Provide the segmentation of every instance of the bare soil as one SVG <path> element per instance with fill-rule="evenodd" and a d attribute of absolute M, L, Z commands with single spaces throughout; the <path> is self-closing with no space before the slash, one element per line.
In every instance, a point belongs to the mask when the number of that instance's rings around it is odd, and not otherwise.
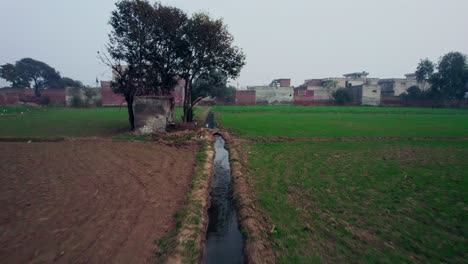
<path fill-rule="evenodd" d="M 94 139 L 78 139 L 59 142 L 38 143 L 0 142 L 0 258 L 2 263 L 143 263 L 153 261 L 155 242 L 175 227 L 174 215 L 184 203 L 191 184 L 196 151 L 195 147 L 176 148 L 152 142 L 130 142 Z"/>

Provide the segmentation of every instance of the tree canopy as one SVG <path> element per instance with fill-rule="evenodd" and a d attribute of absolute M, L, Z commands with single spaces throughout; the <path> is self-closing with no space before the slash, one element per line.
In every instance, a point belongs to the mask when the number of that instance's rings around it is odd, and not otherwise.
<path fill-rule="evenodd" d="M 115 76 L 112 85 L 115 92 L 123 94 L 127 104 L 130 127 L 134 130 L 134 116 L 132 106 L 135 96 L 152 94 L 157 95 L 168 94 L 175 81 L 175 68 L 178 64 L 170 59 L 177 58 L 171 39 L 167 34 L 174 34 L 174 32 L 169 32 L 171 27 L 167 25 L 172 23 L 179 12 L 166 8 L 158 4 L 152 6 L 149 2 L 141 0 L 125 0 L 116 3 L 116 9 L 112 13 L 109 23 L 112 27 L 107 48 L 108 54 L 100 54 L 102 60 L 113 69 Z M 172 18 L 166 20 L 166 16 Z"/>
<path fill-rule="evenodd" d="M 332 91 L 332 96 L 335 101 L 339 104 L 343 104 L 348 103 L 352 101 L 352 95 L 349 89 L 344 88 L 340 88 L 333 92 Z"/>
<path fill-rule="evenodd" d="M 236 78 L 245 63 L 245 57 L 241 50 L 233 45 L 233 36 L 229 33 L 225 24 L 221 19 L 212 19 L 207 13 L 196 13 L 190 16 L 180 9 L 158 3 L 152 5 L 146 0 L 123 0 L 116 3 L 116 8 L 111 15 L 110 24 L 112 28 L 107 49 L 108 54 L 100 54 L 102 60 L 113 69 L 116 74 L 116 78 L 112 84 L 114 91 L 122 93 L 127 101 L 130 125 L 133 130 L 133 112 L 131 108 L 135 96 L 144 94 L 165 95 L 170 93 L 178 79 L 183 78 L 186 84 L 184 88 L 184 121 L 191 122 L 193 117 L 192 110 L 192 86 L 197 79 L 215 70 L 221 72 L 228 78 Z"/>
<path fill-rule="evenodd" d="M 468 65 L 467 56 L 459 52 L 449 52 L 442 57 L 436 65 L 427 59 L 421 61 L 419 64 L 416 72 L 418 81 L 429 81 L 431 88 L 428 93 L 427 96 L 437 99 L 459 99 L 457 100 L 463 99 L 468 91 Z"/>
<path fill-rule="evenodd" d="M 228 77 L 223 73 L 215 70 L 208 73 L 202 75 L 194 82 L 193 87 L 193 98 L 206 97 L 210 96 L 211 97 L 221 98 L 224 102 L 234 102 L 235 98 L 235 87 L 229 86 L 227 85 Z"/>
<path fill-rule="evenodd" d="M 420 62 L 417 67 L 416 73 L 416 77 L 418 82 L 428 81 L 430 77 L 434 72 L 434 69 L 435 67 L 433 62 L 426 58 L 426 59 L 420 61 Z"/>
<path fill-rule="evenodd" d="M 182 74 L 186 81 L 184 109 L 184 121 L 188 122 L 192 121 L 193 116 L 192 105 L 192 88 L 193 82 L 202 76 L 216 70 L 223 74 L 228 78 L 236 78 L 245 64 L 245 56 L 239 48 L 233 45 L 234 38 L 229 32 L 222 19 L 212 19 L 207 13 L 194 13 L 185 26 L 185 31 L 184 46 L 185 50 L 183 60 L 183 64 L 184 68 Z"/>
<path fill-rule="evenodd" d="M 10 82 L 13 88 L 31 88 L 31 84 L 35 91 L 35 95 L 40 96 L 40 89 L 44 88 L 57 89 L 62 89 L 70 86 L 73 87 L 81 87 L 82 83 L 66 77 L 62 78 L 59 72 L 54 69 L 54 68 L 43 62 L 29 58 L 24 58 L 12 64 L 8 63 L 0 66 L 0 77 Z"/>

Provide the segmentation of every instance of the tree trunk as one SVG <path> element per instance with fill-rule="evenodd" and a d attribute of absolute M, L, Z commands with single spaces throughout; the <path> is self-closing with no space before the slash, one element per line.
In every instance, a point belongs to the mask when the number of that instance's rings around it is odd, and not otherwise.
<path fill-rule="evenodd" d="M 39 97 L 40 95 L 40 94 L 39 86 L 36 79 L 33 79 L 34 83 L 34 92 L 36 97 Z"/>
<path fill-rule="evenodd" d="M 191 87 L 190 78 L 185 78 L 184 95 L 184 116 L 183 121 L 186 122 L 192 122 L 193 120 L 192 100 L 191 99 Z"/>
<path fill-rule="evenodd" d="M 130 130 L 133 131 L 135 130 L 134 117 L 133 106 L 134 96 L 128 95 L 130 96 L 125 96 L 125 99 L 127 103 L 128 114 L 129 116 Z"/>

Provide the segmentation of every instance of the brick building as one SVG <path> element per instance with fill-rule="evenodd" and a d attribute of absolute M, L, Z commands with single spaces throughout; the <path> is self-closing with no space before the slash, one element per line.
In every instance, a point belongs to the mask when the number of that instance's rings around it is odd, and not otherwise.
<path fill-rule="evenodd" d="M 273 80 L 271 84 L 269 85 L 272 87 L 291 87 L 291 79 L 287 78 L 282 78 L 284 79 L 277 79 Z"/>
<path fill-rule="evenodd" d="M 0 91 L 0 105 L 13 105 L 17 104 L 21 102 L 30 102 L 40 104 L 44 98 L 48 98 L 50 104 L 62 106 L 65 106 L 65 90 L 61 89 L 45 89 L 41 90 L 41 97 L 36 97 L 34 93 L 34 89 L 6 88 L 2 88 Z"/>
<path fill-rule="evenodd" d="M 256 92 L 254 91 L 241 90 L 237 90 L 236 93 L 235 100 L 235 104 L 238 105 L 255 105 L 256 103 Z"/>
<path fill-rule="evenodd" d="M 101 81 L 101 88 L 102 102 L 103 106 L 115 106 L 126 105 L 125 99 L 123 95 L 114 93 L 111 87 L 111 81 Z M 174 98 L 175 106 L 182 106 L 184 99 L 184 92 L 185 80 L 179 79 L 173 90 L 171 94 Z"/>
<path fill-rule="evenodd" d="M 111 82 L 109 81 L 101 81 L 101 95 L 102 105 L 105 106 L 125 106 L 127 105 L 125 99 L 123 95 L 114 93 L 111 87 Z"/>

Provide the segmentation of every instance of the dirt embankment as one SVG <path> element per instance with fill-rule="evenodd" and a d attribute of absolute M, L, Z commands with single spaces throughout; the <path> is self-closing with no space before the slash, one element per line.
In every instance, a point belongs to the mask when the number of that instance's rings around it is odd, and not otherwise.
<path fill-rule="evenodd" d="M 153 262 L 154 242 L 175 227 L 174 214 L 184 203 L 191 184 L 196 148 L 176 148 L 156 143 L 146 142 L 123 142 L 108 140 L 92 140 L 81 139 L 50 143 L 0 143 L 0 244 L 0 258 L 2 263 L 71 263 L 138 263 Z"/>
<path fill-rule="evenodd" d="M 206 237 L 206 232 L 208 224 L 208 215 L 207 211 L 210 205 L 210 198 L 211 182 L 213 174 L 213 164 L 215 153 L 213 146 L 214 140 L 211 129 L 201 129 L 199 136 L 203 141 L 197 157 L 199 159 L 194 172 L 192 188 L 188 196 L 187 202 L 182 211 L 183 215 L 180 224 L 180 228 L 174 239 L 175 243 L 174 247 L 167 252 L 166 263 L 174 264 L 185 263 L 200 263 L 202 259 Z"/>

